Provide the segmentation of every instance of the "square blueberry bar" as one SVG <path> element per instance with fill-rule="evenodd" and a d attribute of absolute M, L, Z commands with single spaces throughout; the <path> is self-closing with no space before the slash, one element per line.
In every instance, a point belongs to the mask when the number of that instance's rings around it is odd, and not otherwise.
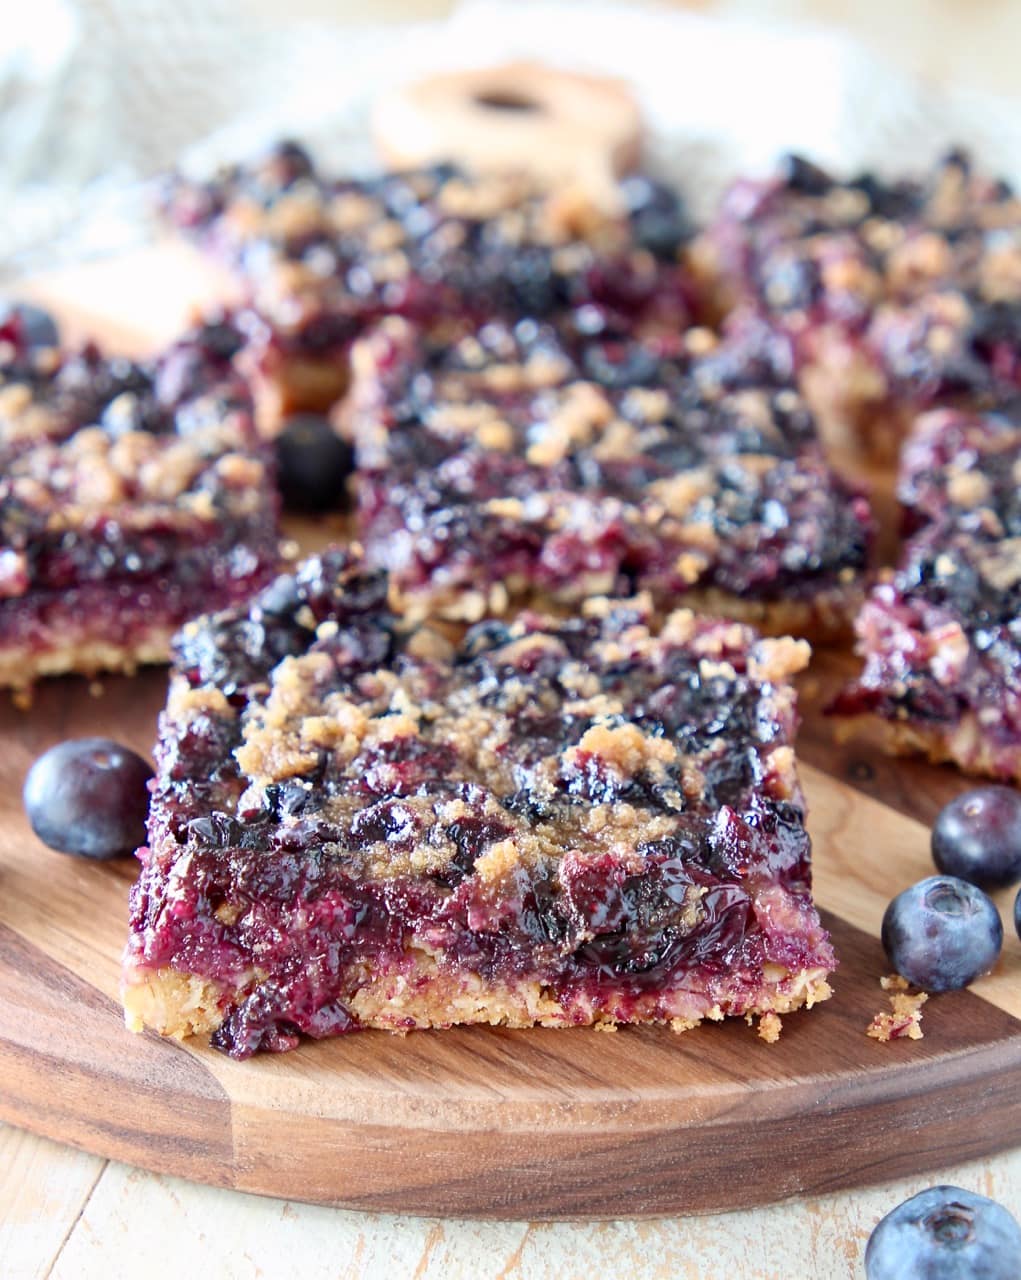
<path fill-rule="evenodd" d="M 954 150 L 922 177 L 887 181 L 868 173 L 842 181 L 800 157 L 790 155 L 772 179 L 737 181 L 691 249 L 689 260 L 709 316 L 727 327 L 744 325 L 748 312 L 765 319 L 789 345 L 801 388 L 834 439 L 882 460 L 892 459 L 919 412 L 939 404 L 974 409 L 993 406 L 1021 389 L 1021 202 L 1007 184 L 977 170 L 967 155 Z"/>
<path fill-rule="evenodd" d="M 805 401 L 747 346 L 720 346 L 705 329 L 645 339 L 605 338 L 571 342 L 535 321 L 493 322 L 455 343 L 432 342 L 402 318 L 390 317 L 354 349 L 353 386 L 340 418 L 357 456 L 360 534 L 370 561 L 388 568 L 396 604 L 412 618 L 434 617 L 471 622 L 526 605 L 568 612 L 593 595 L 624 596 L 647 590 L 662 613 L 680 604 L 752 622 L 770 632 L 828 636 L 849 632 L 870 550 L 873 526 L 866 498 L 828 466 Z"/>
<path fill-rule="evenodd" d="M 873 588 L 857 622 L 858 648 L 865 662 L 861 676 L 837 698 L 832 710 L 841 716 L 878 718 L 891 751 L 920 751 L 935 761 L 952 761 L 963 769 L 1021 783 L 1021 426 L 1015 413 L 971 413 L 949 409 L 922 415 L 903 452 L 899 490 L 908 534 L 898 567 Z"/>
<path fill-rule="evenodd" d="M 40 675 L 132 670 L 141 663 L 167 661 L 170 638 L 189 617 L 242 599 L 274 577 L 280 560 L 272 460 L 255 431 L 249 392 L 232 365 L 242 337 L 228 324 L 212 322 L 187 335 L 155 361 L 143 364 L 103 356 L 95 346 L 67 352 L 34 341 L 16 312 L 0 326 L 0 684 L 25 692 Z"/>
<path fill-rule="evenodd" d="M 749 628 L 676 611 L 654 629 L 647 600 L 590 600 L 582 616 L 560 621 L 533 614 L 475 625 L 456 646 L 436 630 L 401 626 L 389 611 L 387 575 L 351 548 L 326 550 L 243 605 L 193 622 L 178 635 L 168 705 L 160 721 L 155 785 L 140 878 L 133 890 L 123 992 L 128 1025 L 178 1037 L 211 1033 L 213 1045 L 237 1058 L 371 1026 L 397 1032 L 462 1023 L 564 1026 L 666 1023 L 679 1031 L 730 1015 L 760 1019 L 760 1034 L 775 1040 L 782 1014 L 825 998 L 835 958 L 810 896 L 810 846 L 791 742 L 797 714 L 790 677 L 809 657 L 804 641 L 759 639 Z"/>

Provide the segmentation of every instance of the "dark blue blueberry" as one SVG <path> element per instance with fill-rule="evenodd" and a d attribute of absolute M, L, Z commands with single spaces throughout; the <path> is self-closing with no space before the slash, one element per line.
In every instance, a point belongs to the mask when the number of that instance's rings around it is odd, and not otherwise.
<path fill-rule="evenodd" d="M 59 331 L 55 320 L 48 312 L 30 303 L 7 300 L 0 300 L 0 325 L 16 324 L 21 341 L 29 348 L 52 347 L 59 345 Z"/>
<path fill-rule="evenodd" d="M 1000 888 L 1021 882 L 1021 794 L 1005 786 L 989 785 L 964 792 L 942 809 L 934 824 L 931 841 L 933 859 L 940 871 L 984 888 Z"/>
<path fill-rule="evenodd" d="M 192 819 L 188 825 L 189 832 L 199 842 L 214 848 L 228 848 L 240 844 L 244 828 L 242 823 L 230 815 L 218 812 Z"/>
<path fill-rule="evenodd" d="M 692 227 L 682 200 L 678 192 L 666 185 L 659 183 L 644 175 L 633 175 L 622 180 L 621 190 L 636 242 L 660 260 L 673 260 L 681 246 L 691 235 Z"/>
<path fill-rule="evenodd" d="M 129 854 L 145 841 L 145 823 L 149 801 L 147 784 L 154 774 L 149 764 L 133 751 L 109 739 L 87 738 L 62 742 L 42 755 L 31 767 L 23 789 L 23 802 L 33 830 L 44 843 L 58 851 L 95 859 L 106 859 Z"/>
<path fill-rule="evenodd" d="M 759 288 L 771 310 L 807 310 L 817 301 L 822 289 L 822 279 L 819 267 L 812 259 L 799 252 L 796 248 L 783 247 L 775 253 L 766 256 L 759 269 Z"/>
<path fill-rule="evenodd" d="M 460 647 L 459 659 L 470 661 L 484 653 L 508 644 L 512 636 L 506 623 L 490 619 L 473 625 L 466 633 Z"/>
<path fill-rule="evenodd" d="M 1021 891 L 1019 891 L 1014 903 L 1014 913 L 1015 929 L 1020 939 L 1021 937 Z"/>
<path fill-rule="evenodd" d="M 583 357 L 583 367 L 586 375 L 608 389 L 619 390 L 631 387 L 647 385 L 656 381 L 661 362 L 654 352 L 637 343 L 607 341 L 586 346 Z"/>
<path fill-rule="evenodd" d="M 833 178 L 820 167 L 803 157 L 794 153 L 788 153 L 781 158 L 779 168 L 781 180 L 788 189 L 805 195 L 818 196 L 825 195 L 834 185 Z"/>
<path fill-rule="evenodd" d="M 1021 1225 L 1004 1207 L 985 1196 L 956 1187 L 944 1185 L 931 1188 L 903 1202 L 879 1222 L 869 1239 L 865 1255 L 866 1280 L 1021 1280 Z"/>
<path fill-rule="evenodd" d="M 226 364 L 239 352 L 244 344 L 244 336 L 239 327 L 230 320 L 225 318 L 206 321 L 196 330 L 192 340 L 199 350 L 213 361 Z"/>
<path fill-rule="evenodd" d="M 289 419 L 276 441 L 279 486 L 285 509 L 298 513 L 312 514 L 343 508 L 347 503 L 347 481 L 352 469 L 352 456 L 350 448 L 337 434 L 327 418 L 314 414 L 298 414 Z"/>
<path fill-rule="evenodd" d="M 959 878 L 944 875 L 926 878 L 895 897 L 886 910 L 882 924 L 882 942 L 889 958 L 898 973 L 916 986 L 932 992 L 961 989 L 992 968 L 1002 948 L 1003 929 L 996 907 L 980 889 Z"/>
<path fill-rule="evenodd" d="M 497 285 L 502 304 L 507 306 L 514 312 L 533 317 L 546 317 L 563 303 L 562 284 L 554 267 L 550 251 L 545 246 L 530 246 L 518 249 L 502 264 Z"/>
<path fill-rule="evenodd" d="M 266 187 L 277 190 L 284 190 L 300 180 L 312 177 L 314 173 L 314 164 L 309 154 L 302 145 L 292 140 L 286 139 L 275 144 L 263 157 L 256 167 L 257 177 Z"/>

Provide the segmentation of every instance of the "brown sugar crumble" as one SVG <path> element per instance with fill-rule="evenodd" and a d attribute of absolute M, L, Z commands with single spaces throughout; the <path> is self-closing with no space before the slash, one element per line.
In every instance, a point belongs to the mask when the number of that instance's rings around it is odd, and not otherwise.
<path fill-rule="evenodd" d="M 880 979 L 880 985 L 889 995 L 891 1011 L 880 1011 L 873 1017 L 866 1030 L 868 1036 L 884 1043 L 897 1039 L 921 1040 L 924 1035 L 921 1026 L 921 1009 L 928 999 L 928 994 L 923 991 L 912 992 L 909 983 L 897 973 Z"/>

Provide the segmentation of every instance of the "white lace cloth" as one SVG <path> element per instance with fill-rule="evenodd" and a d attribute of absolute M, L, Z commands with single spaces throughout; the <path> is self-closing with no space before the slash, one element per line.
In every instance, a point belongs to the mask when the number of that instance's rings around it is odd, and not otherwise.
<path fill-rule="evenodd" d="M 144 196 L 145 180 L 176 163 L 200 173 L 225 160 L 240 158 L 283 133 L 307 138 L 329 162 L 362 171 L 374 163 L 366 129 L 371 98 L 388 86 L 438 67 L 479 65 L 519 55 L 622 76 L 638 91 L 649 125 L 649 165 L 682 183 L 697 209 L 707 206 L 728 176 L 767 167 L 781 150 L 798 149 L 838 169 L 917 170 L 948 144 L 973 146 L 985 166 L 1021 183 L 1021 120 L 1012 106 L 980 94 L 917 85 L 848 40 L 826 32 L 716 20 L 669 10 L 596 0 L 468 0 L 445 22 L 346 28 L 305 22 L 276 26 L 255 18 L 242 0 L 35 0 L 4 16 L 6 41 L 0 51 L 0 268 L 6 275 L 134 244 L 152 234 Z"/>

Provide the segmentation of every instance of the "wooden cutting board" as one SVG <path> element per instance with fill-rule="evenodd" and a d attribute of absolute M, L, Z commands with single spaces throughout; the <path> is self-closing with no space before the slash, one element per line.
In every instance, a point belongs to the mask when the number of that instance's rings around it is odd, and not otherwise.
<path fill-rule="evenodd" d="M 872 1015 L 888 1005 L 878 980 L 889 968 L 876 937 L 888 898 L 929 872 L 928 825 L 941 805 L 967 785 L 953 770 L 882 757 L 867 740 L 839 747 L 818 708 L 854 664 L 847 655 L 820 653 L 804 681 L 800 754 L 810 807 L 816 890 L 841 957 L 832 1001 L 786 1019 L 780 1043 L 766 1046 L 744 1023 L 708 1026 L 679 1036 L 662 1029 L 516 1031 L 474 1028 L 396 1037 L 373 1031 L 239 1064 L 197 1044 L 182 1045 L 124 1031 L 116 989 L 133 863 L 89 864 L 50 852 L 33 838 L 21 809 L 20 789 L 31 760 L 61 738 L 104 733 L 149 753 L 167 684 L 163 671 L 105 681 L 100 695 L 76 678 L 48 682 L 27 714 L 0 704 L 0 1119 L 107 1156 L 210 1183 L 290 1198 L 369 1209 L 513 1218 L 616 1217 L 738 1208 L 920 1172 L 1021 1144 L 1021 947 L 1010 920 L 1010 893 L 1001 896 L 1007 941 L 997 970 L 968 991 L 933 998 L 924 1008 L 924 1040 L 880 1044 L 863 1034 Z M 31 292 L 84 328 L 127 350 L 142 350 L 172 333 L 207 277 L 189 256 L 147 252 L 36 283 Z M 309 547 L 330 537 L 329 523 L 294 530 Z M 147 321 L 152 296 L 164 302 Z"/>

